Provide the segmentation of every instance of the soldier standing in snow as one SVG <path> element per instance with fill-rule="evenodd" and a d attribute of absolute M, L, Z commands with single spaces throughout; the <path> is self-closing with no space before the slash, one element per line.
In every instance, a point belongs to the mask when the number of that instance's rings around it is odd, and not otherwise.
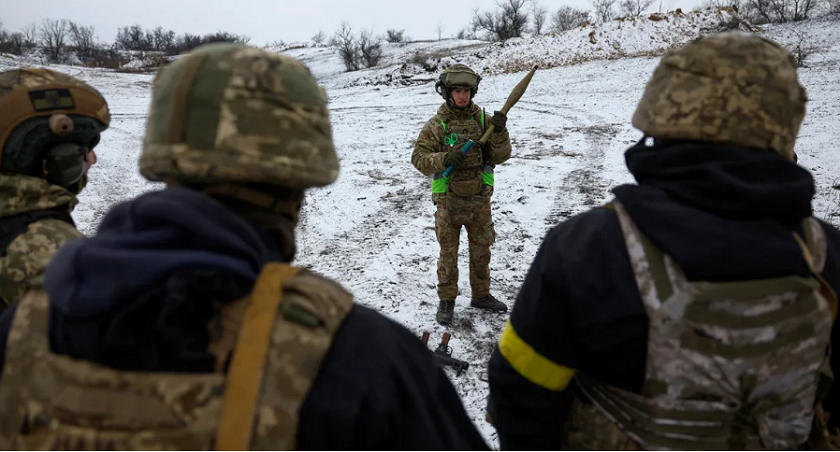
<path fill-rule="evenodd" d="M 93 150 L 110 121 L 109 109 L 105 100 L 98 91 L 76 78 L 46 69 L 17 69 L 0 73 L 0 200 L 0 311 L 20 297 L 29 286 L 30 279 L 41 275 L 51 257 L 63 243 L 84 236 L 76 229 L 70 213 L 77 202 L 76 197 L 85 185 L 87 171 L 97 160 Z"/>
<path fill-rule="evenodd" d="M 635 450 L 825 450 L 832 425 L 840 425 L 840 390 L 831 378 L 838 375 L 837 292 L 840 287 L 840 231 L 812 216 L 813 177 L 795 162 L 794 145 L 806 111 L 806 92 L 798 81 L 795 63 L 788 50 L 760 36 L 734 32 L 703 37 L 665 55 L 651 77 L 631 121 L 646 137 L 626 152 L 626 164 L 638 183 L 614 188 L 615 200 L 565 221 L 548 233 L 526 277 L 510 319 L 489 364 L 490 396 L 488 410 L 498 432 L 502 449 Z"/>
<path fill-rule="evenodd" d="M 453 320 L 455 300 L 458 294 L 458 270 L 457 261 L 461 227 L 466 228 L 469 244 L 469 261 L 472 307 L 498 312 L 507 312 L 507 306 L 490 295 L 490 248 L 496 239 L 491 213 L 491 199 L 494 188 L 494 167 L 508 160 L 511 154 L 511 146 L 504 113 L 497 112 L 487 119 L 483 110 L 472 101 L 482 77 L 465 65 L 456 64 L 444 70 L 435 86 L 437 91 L 445 100 L 434 117 L 427 122 L 419 134 L 411 159 L 414 166 L 423 174 L 432 177 L 432 200 L 436 206 L 435 229 L 440 248 L 440 254 L 437 267 L 439 304 L 436 318 L 439 324 L 449 324 Z M 495 128 L 490 140 L 482 150 L 475 146 L 466 153 L 460 151 L 469 140 L 478 142 L 490 122 Z M 450 166 L 455 170 L 445 178 L 443 172 Z"/>
<path fill-rule="evenodd" d="M 215 450 L 333 450 L 487 450 L 487 446 L 469 418 L 455 389 L 426 346 L 411 332 L 373 310 L 357 304 L 338 282 L 289 265 L 295 254 L 295 228 L 305 189 L 331 184 L 339 174 L 325 94 L 307 68 L 294 58 L 239 44 L 211 44 L 196 49 L 162 69 L 155 80 L 140 165 L 141 174 L 168 187 L 117 205 L 106 214 L 94 237 L 71 242 L 59 250 L 48 267 L 41 287 L 28 293 L 0 316 L 0 449 Z"/>

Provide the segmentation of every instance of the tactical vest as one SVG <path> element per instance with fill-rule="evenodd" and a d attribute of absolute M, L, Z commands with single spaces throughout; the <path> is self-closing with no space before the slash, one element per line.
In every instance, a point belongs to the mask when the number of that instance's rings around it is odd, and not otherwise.
<path fill-rule="evenodd" d="M 162 450 L 203 450 L 294 449 L 300 410 L 336 333 L 352 305 L 352 296 L 336 283 L 309 272 L 299 272 L 286 264 L 270 263 L 263 270 L 250 296 L 239 302 L 244 307 L 234 329 L 225 328 L 224 339 L 210 345 L 217 358 L 217 369 L 230 358 L 229 373 L 185 374 L 120 371 L 93 363 L 54 354 L 50 351 L 48 335 L 48 296 L 43 292 L 31 292 L 20 302 L 9 334 L 6 361 L 0 386 L 0 449 L 53 450 L 57 449 Z"/>
<path fill-rule="evenodd" d="M 649 320 L 646 372 L 641 395 L 606 385 L 578 371 L 575 382 L 592 404 L 574 401 L 571 420 L 564 427 L 564 446 L 576 449 L 732 450 L 739 449 L 797 449 L 809 440 L 816 407 L 827 389 L 819 384 L 829 382 L 828 348 L 838 298 L 820 276 L 826 257 L 826 240 L 819 222 L 811 217 L 804 221 L 805 239 L 795 236 L 814 275 L 806 278 L 796 276 L 750 281 L 728 282 L 689 282 L 673 258 L 659 250 L 642 234 L 620 203 L 614 200 L 612 206 L 618 215 L 634 274 Z"/>
<path fill-rule="evenodd" d="M 453 170 L 448 177 L 444 177 L 442 172 L 435 174 L 432 181 L 432 194 L 452 192 L 457 195 L 467 197 L 480 193 L 483 185 L 494 186 L 494 168 L 484 157 L 483 153 L 476 147 L 472 147 L 466 154 L 466 161 L 464 167 Z M 445 153 L 454 150 L 461 150 L 470 139 L 477 143 L 484 133 L 485 127 L 484 111 L 482 110 L 479 118 L 472 118 L 452 120 L 447 124 L 438 116 L 434 117 L 441 122 L 443 139 L 442 148 Z"/>

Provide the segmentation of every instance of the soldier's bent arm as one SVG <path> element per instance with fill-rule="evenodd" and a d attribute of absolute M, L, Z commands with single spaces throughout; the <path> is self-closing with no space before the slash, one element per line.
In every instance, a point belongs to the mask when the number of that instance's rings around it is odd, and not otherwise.
<path fill-rule="evenodd" d="M 534 450 L 557 449 L 561 447 L 561 427 L 568 416 L 573 398 L 571 388 L 578 361 L 570 325 L 566 324 L 570 316 L 564 299 L 565 289 L 559 270 L 554 264 L 556 257 L 551 254 L 555 246 L 544 243 L 527 275 L 509 320 L 489 363 L 489 387 L 488 412 L 496 429 L 502 450 L 530 449 Z M 546 242 L 552 241 L 550 234 Z"/>
<path fill-rule="evenodd" d="M 412 163 L 418 171 L 425 175 L 430 176 L 443 171 L 447 168 L 443 162 L 445 154 L 442 150 L 441 140 L 442 128 L 441 124 L 433 118 L 427 122 L 421 131 L 415 144 L 411 159 Z"/>
<path fill-rule="evenodd" d="M 506 127 L 505 130 L 501 132 L 493 132 L 488 144 L 489 150 L 490 164 L 497 165 L 506 162 L 511 157 L 512 147 L 509 134 L 509 130 Z M 486 123 L 489 124 L 492 118 L 489 114 Z"/>

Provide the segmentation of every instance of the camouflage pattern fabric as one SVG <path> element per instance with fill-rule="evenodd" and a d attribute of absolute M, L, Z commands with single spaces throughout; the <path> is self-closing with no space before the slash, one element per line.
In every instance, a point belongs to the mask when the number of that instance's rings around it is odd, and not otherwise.
<path fill-rule="evenodd" d="M 155 80 L 143 149 L 140 159 L 140 173 L 150 180 L 197 182 L 208 184 L 229 182 L 277 184 L 294 188 L 326 185 L 336 180 L 339 170 L 328 113 L 326 93 L 317 83 L 306 66 L 291 57 L 239 44 L 210 44 L 199 48 L 162 69 Z"/>
<path fill-rule="evenodd" d="M 805 114 L 806 92 L 798 81 L 795 62 L 790 53 L 780 45 L 757 35 L 740 32 L 728 32 L 704 37 L 666 54 L 655 71 L 633 116 L 632 124 L 649 136 L 666 139 L 680 139 L 729 143 L 749 148 L 771 150 L 793 161 L 795 141 Z"/>
<path fill-rule="evenodd" d="M 200 374 L 182 374 L 121 371 L 50 353 L 48 335 L 49 299 L 43 291 L 31 291 L 20 302 L 9 334 L 6 359 L 0 390 L 0 448 L 35 450 L 207 450 L 213 448 L 222 409 L 226 377 L 223 373 Z M 298 412 L 338 329 L 353 303 L 352 296 L 333 281 L 305 271 L 283 283 L 283 301 L 272 331 L 264 378 L 255 415 L 255 429 L 251 449 L 290 450 L 295 448 Z"/>
<path fill-rule="evenodd" d="M 473 298 L 487 297 L 490 291 L 490 247 L 495 243 L 495 230 L 491 215 L 490 199 L 492 188 L 486 187 L 487 193 L 478 195 L 483 201 L 466 200 L 472 204 L 480 202 L 481 208 L 476 211 L 471 205 L 467 206 L 450 208 L 449 203 L 463 201 L 458 197 L 444 197 L 438 200 L 435 216 L 435 230 L 437 239 L 440 245 L 440 254 L 437 266 L 439 299 L 452 300 L 458 296 L 458 269 L 457 262 L 461 230 L 464 226 L 468 234 L 470 281 Z M 473 213 L 474 217 L 465 222 L 453 222 L 453 218 L 450 214 L 452 210 Z"/>
<path fill-rule="evenodd" d="M 832 306 L 837 300 L 824 297 L 818 278 L 791 277 L 726 283 L 689 282 L 673 259 L 656 249 L 640 231 L 619 202 L 614 201 L 638 286 L 649 320 L 646 374 L 641 395 L 605 385 L 579 373 L 575 378 L 583 393 L 631 438 L 647 449 L 797 449 L 808 440 L 814 418 L 817 391 L 827 357 L 833 319 Z M 808 247 L 802 251 L 807 260 L 825 253 L 824 237 L 815 219 L 809 217 L 805 229 L 810 230 Z M 589 441 L 579 430 L 568 437 L 570 447 L 581 447 Z M 599 422 L 595 418 L 581 422 Z M 823 269 L 813 266 L 816 274 Z"/>
<path fill-rule="evenodd" d="M 494 133 L 486 146 L 487 153 L 469 150 L 465 167 L 453 170 L 445 193 L 433 193 L 432 198 L 437 207 L 435 218 L 436 236 L 440 245 L 440 254 L 438 262 L 438 294 L 441 299 L 456 299 L 458 290 L 457 258 L 461 227 L 466 227 L 470 249 L 470 278 L 473 299 L 489 295 L 489 277 L 490 247 L 495 241 L 495 233 L 490 204 L 494 188 L 484 182 L 484 174 L 493 171 L 492 167 L 509 160 L 512 149 L 508 132 L 506 130 L 500 133 Z M 481 108 L 473 103 L 462 111 L 448 107 L 445 102 L 438 110 L 438 114 L 428 121 L 420 133 L 412 155 L 412 163 L 421 173 L 435 177 L 444 171 L 443 157 L 448 152 L 462 148 L 468 141 L 480 139 L 484 129 L 480 123 Z M 451 145 L 444 144 L 444 137 L 456 133 L 458 140 Z M 484 120 L 487 125 L 491 119 L 488 114 Z"/>
<path fill-rule="evenodd" d="M 28 230 L 13 240 L 8 246 L 4 255 L 0 255 L 0 310 L 20 298 L 28 287 L 30 279 L 42 275 L 49 261 L 60 246 L 69 241 L 84 236 L 71 225 L 61 220 L 53 219 L 43 219 L 30 224 Z M 70 210 L 77 202 L 75 196 L 66 189 L 49 184 L 43 179 L 28 176 L 11 174 L 0 174 L 0 218 L 9 217 L 26 212 L 65 206 Z"/>
<path fill-rule="evenodd" d="M 636 442 L 627 436 L 612 420 L 607 417 L 593 404 L 575 398 L 572 402 L 568 421 L 563 426 L 564 450 L 589 450 L 593 451 L 616 450 L 641 450 Z"/>
<path fill-rule="evenodd" d="M 464 110 L 460 111 L 449 107 L 444 103 L 439 108 L 436 116 L 427 121 L 416 140 L 414 149 L 411 158 L 412 163 L 418 171 L 430 177 L 447 169 L 443 162 L 444 155 L 451 150 L 462 148 L 469 139 L 477 140 L 481 138 L 482 131 L 474 129 L 474 124 L 480 126 L 477 121 L 481 113 L 481 109 L 477 104 L 473 103 Z M 498 165 L 504 163 L 510 158 L 512 150 L 509 134 L 507 130 L 492 134 L 490 141 L 487 145 L 489 161 L 484 163 L 492 165 Z M 444 135 L 448 135 L 453 132 L 458 133 L 458 141 L 455 146 L 445 146 L 444 141 Z M 485 124 L 489 124 L 492 118 L 490 114 L 485 115 Z M 471 150 L 468 155 L 479 155 L 479 153 Z M 469 134 L 462 135 L 467 128 L 471 129 Z M 442 121 L 447 125 L 444 133 Z"/>

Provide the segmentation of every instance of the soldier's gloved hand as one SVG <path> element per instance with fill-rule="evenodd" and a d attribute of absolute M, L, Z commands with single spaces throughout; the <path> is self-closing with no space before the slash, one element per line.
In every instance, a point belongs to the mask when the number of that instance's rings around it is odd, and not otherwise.
<path fill-rule="evenodd" d="M 497 133 L 502 132 L 505 130 L 507 118 L 503 112 L 499 111 L 495 111 L 492 117 L 490 122 L 494 125 L 494 131 Z"/>
<path fill-rule="evenodd" d="M 454 150 L 447 153 L 444 157 L 444 165 L 448 167 L 451 166 L 455 168 L 461 168 L 465 165 L 466 161 L 466 154 L 458 150 Z"/>

